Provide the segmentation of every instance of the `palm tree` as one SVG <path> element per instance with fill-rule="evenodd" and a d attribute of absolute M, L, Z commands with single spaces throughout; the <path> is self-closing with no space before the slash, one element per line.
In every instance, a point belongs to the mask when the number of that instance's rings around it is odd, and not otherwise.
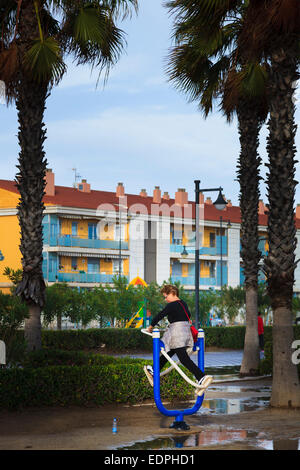
<path fill-rule="evenodd" d="M 259 193 L 259 168 L 261 160 L 258 154 L 259 138 L 259 133 L 268 113 L 268 106 L 266 90 L 267 77 L 265 65 L 251 64 L 245 64 L 241 71 L 230 71 L 224 89 L 223 106 L 228 116 L 235 110 L 238 121 L 239 140 L 241 148 L 238 163 L 238 178 L 240 186 L 241 234 L 241 255 L 245 277 L 246 307 L 246 328 L 243 358 L 240 371 L 241 376 L 258 374 L 259 364 L 259 349 L 257 329 L 258 295 L 258 273 L 261 254 L 258 248 L 259 239 L 258 234 L 258 215 Z M 251 91 L 253 84 L 256 89 L 256 94 Z"/>
<path fill-rule="evenodd" d="M 267 184 L 269 200 L 268 232 L 269 246 L 269 254 L 264 263 L 273 313 L 273 380 L 271 405 L 277 407 L 300 407 L 300 386 L 296 366 L 291 360 L 293 336 L 292 315 L 292 304 L 295 263 L 296 232 L 294 217 L 294 201 L 296 182 L 294 178 L 295 172 L 295 138 L 296 128 L 294 116 L 295 109 L 293 97 L 295 89 L 295 83 L 298 78 L 300 27 L 300 2 L 296 0 L 267 0 L 263 2 L 252 0 L 249 4 L 243 32 L 240 38 L 240 48 L 246 51 L 250 58 L 269 58 L 271 65 L 269 80 L 269 94 L 270 118 L 268 124 L 269 132 L 267 146 L 269 160 L 268 167 Z"/>
<path fill-rule="evenodd" d="M 258 243 L 259 166 L 261 161 L 258 155 L 258 134 L 267 115 L 266 89 L 265 85 L 267 77 L 265 67 L 259 64 L 246 64 L 236 47 L 238 38 L 243 24 L 243 17 L 246 6 L 244 1 L 232 2 L 232 9 L 222 11 L 220 2 L 212 0 L 202 2 L 202 10 L 200 3 L 192 5 L 185 0 L 174 0 L 167 4 L 170 10 L 177 12 L 175 31 L 176 46 L 170 52 L 168 73 L 177 88 L 187 93 L 191 101 L 197 101 L 206 118 L 211 109 L 213 100 L 221 99 L 221 108 L 230 122 L 235 112 L 237 116 L 241 149 L 238 164 L 238 177 L 240 186 L 241 232 L 242 257 L 244 266 L 246 299 L 246 332 L 243 358 L 240 375 L 252 375 L 257 373 L 259 365 L 259 350 L 257 330 L 257 310 L 258 266 L 260 255 Z"/>
<path fill-rule="evenodd" d="M 20 248 L 22 255 L 23 277 L 15 292 L 29 305 L 30 316 L 25 325 L 25 335 L 29 350 L 41 348 L 41 330 L 40 313 L 45 301 L 45 286 L 42 270 L 42 259 L 43 241 L 42 236 L 43 200 L 45 184 L 44 178 L 47 164 L 44 151 L 44 142 L 46 138 L 46 131 L 43 119 L 47 98 L 52 89 L 61 79 L 66 71 L 65 56 L 72 55 L 77 64 L 89 64 L 101 71 L 116 63 L 124 46 L 124 34 L 115 24 L 117 16 L 130 14 L 132 8 L 137 9 L 137 0 L 73 0 L 8 0 L 0 5 L 0 16 L 2 32 L 0 42 L 0 80 L 5 82 L 7 103 L 16 103 L 19 127 L 18 137 L 20 148 L 18 170 L 16 182 L 20 195 L 20 201 L 18 205 L 18 215 L 21 231 L 21 241 Z"/>

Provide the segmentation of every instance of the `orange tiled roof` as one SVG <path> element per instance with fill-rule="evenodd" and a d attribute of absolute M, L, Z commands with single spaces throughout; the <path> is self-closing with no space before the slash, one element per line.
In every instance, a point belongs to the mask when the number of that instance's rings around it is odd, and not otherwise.
<path fill-rule="evenodd" d="M 115 192 L 102 191 L 98 190 L 91 190 L 91 192 L 83 192 L 73 187 L 55 186 L 55 196 L 45 196 L 44 201 L 45 205 L 56 205 L 66 207 L 70 207 L 86 209 L 96 209 L 102 204 L 118 204 L 119 200 Z M 163 207 L 167 208 L 165 213 L 169 214 L 171 209 L 171 215 L 173 215 L 172 206 L 175 207 L 175 199 L 162 199 L 160 205 L 154 204 L 152 196 L 143 197 L 139 195 L 125 194 L 127 207 L 133 212 L 149 213 L 156 214 L 164 213 Z M 221 214 L 224 220 L 229 220 L 233 223 L 241 223 L 240 212 L 240 208 L 237 206 L 226 207 L 225 211 L 219 212 L 214 205 L 205 203 L 204 206 L 204 216 L 205 220 L 215 221 L 219 221 Z M 4 180 L 0 180 L 0 188 L 13 192 L 18 194 L 18 190 L 14 181 Z M 259 215 L 259 224 L 267 226 L 267 215 Z M 195 217 L 195 206 L 194 201 L 188 201 L 192 209 L 191 213 L 193 218 Z M 296 226 L 300 229 L 300 219 L 296 219 Z M 186 217 L 190 219 L 190 214 L 186 212 Z M 156 212 L 159 206 L 160 212 Z"/>

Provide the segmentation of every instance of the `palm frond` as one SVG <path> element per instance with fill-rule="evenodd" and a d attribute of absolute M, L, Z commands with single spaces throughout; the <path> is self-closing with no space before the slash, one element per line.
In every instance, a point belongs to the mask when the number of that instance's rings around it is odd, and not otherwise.
<path fill-rule="evenodd" d="M 96 8 L 91 5 L 86 5 L 85 7 L 75 11 L 70 14 L 62 29 L 62 41 L 65 37 L 65 49 L 67 53 L 73 54 L 77 64 L 89 64 L 93 67 L 99 68 L 99 75 L 106 68 L 106 73 L 105 77 L 107 78 L 110 67 L 116 63 L 126 43 L 123 32 L 117 28 L 110 13 L 106 9 L 100 8 Z"/>
<path fill-rule="evenodd" d="M 133 12 L 138 13 L 138 0 L 82 0 L 75 3 L 69 0 L 48 0 L 48 5 L 50 9 L 57 13 L 62 13 L 71 12 L 78 7 L 82 7 L 91 6 L 95 8 L 99 8 L 108 10 L 116 18 L 120 18 L 123 20 L 128 17 L 132 16 Z"/>
<path fill-rule="evenodd" d="M 61 79 L 66 70 L 66 66 L 61 57 L 60 47 L 55 38 L 49 37 L 41 41 L 41 38 L 36 39 L 30 49 L 26 53 L 24 59 L 24 65 L 27 70 L 31 72 L 34 79 L 38 82 L 49 82 L 56 85 Z"/>
<path fill-rule="evenodd" d="M 300 4 L 299 0 L 267 0 L 263 2 L 260 0 L 251 0 L 244 21 L 244 27 L 241 35 L 239 39 L 239 48 L 246 51 L 250 60 L 268 55 L 278 39 L 281 40 L 283 35 L 285 36 L 284 42 L 292 40 L 295 42 L 299 41 L 300 29 Z"/>
<path fill-rule="evenodd" d="M 268 104 L 267 87 L 268 73 L 266 64 L 252 63 L 247 63 L 237 71 L 237 68 L 232 68 L 229 72 L 224 83 L 224 88 L 222 100 L 222 108 L 229 122 L 230 121 L 237 108 L 240 101 L 251 103 L 255 103 L 257 108 L 257 114 L 263 122 L 266 118 L 268 113 Z"/>
<path fill-rule="evenodd" d="M 138 11 L 138 0 L 103 0 L 103 6 L 107 7 L 112 13 L 116 18 L 121 17 L 123 20 L 128 17 L 131 17 L 133 12 L 137 13 Z"/>
<path fill-rule="evenodd" d="M 240 0 L 204 0 L 200 1 L 186 0 L 168 0 L 164 4 L 171 14 L 179 21 L 193 21 L 198 23 L 198 25 L 205 25 L 209 24 L 211 25 L 219 23 L 221 19 L 227 16 L 231 12 L 235 11 L 240 4 Z"/>
<path fill-rule="evenodd" d="M 18 52 L 16 42 L 13 42 L 8 49 L 6 49 L 0 52 L 0 80 L 3 80 L 7 85 L 13 77 L 15 77 L 18 67 Z"/>
<path fill-rule="evenodd" d="M 15 87 L 17 80 L 17 76 L 19 64 L 18 57 L 18 51 L 17 47 L 16 42 L 13 42 L 8 49 L 0 51 L 0 80 L 4 82 L 5 86 L 5 99 L 7 104 L 11 104 L 15 97 Z"/>
<path fill-rule="evenodd" d="M 242 77 L 242 86 L 241 90 L 243 93 L 251 98 L 261 96 L 265 94 L 266 87 L 268 75 L 266 68 L 262 65 L 258 63 L 249 63 L 245 65 L 245 66 L 242 72 L 241 71 Z"/>

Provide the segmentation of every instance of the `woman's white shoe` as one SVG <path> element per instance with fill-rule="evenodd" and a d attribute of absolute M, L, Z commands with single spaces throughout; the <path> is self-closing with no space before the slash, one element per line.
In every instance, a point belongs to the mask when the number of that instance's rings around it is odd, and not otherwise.
<path fill-rule="evenodd" d="M 144 366 L 144 368 L 143 369 L 149 382 L 152 387 L 153 387 L 153 368 L 150 366 Z"/>
<path fill-rule="evenodd" d="M 213 377 L 209 375 L 205 375 L 198 382 L 199 388 L 196 389 L 196 393 L 198 396 L 202 396 L 205 391 L 213 381 Z"/>

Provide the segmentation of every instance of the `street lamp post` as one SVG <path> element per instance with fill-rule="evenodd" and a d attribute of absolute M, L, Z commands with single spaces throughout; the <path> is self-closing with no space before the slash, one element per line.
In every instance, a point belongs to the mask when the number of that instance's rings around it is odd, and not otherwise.
<path fill-rule="evenodd" d="M 199 328 L 199 280 L 200 274 L 199 251 L 200 250 L 199 243 L 199 201 L 200 193 L 209 192 L 219 192 L 217 200 L 213 203 L 217 210 L 222 210 L 225 208 L 227 203 L 224 199 L 222 195 L 223 187 L 215 188 L 200 189 L 200 180 L 195 180 L 195 195 L 196 223 L 195 258 L 195 318 L 196 328 Z"/>
<path fill-rule="evenodd" d="M 119 279 L 120 279 L 122 272 L 122 241 L 121 222 L 121 207 L 127 210 L 128 208 L 127 206 L 119 203 L 117 204 L 113 204 L 119 208 L 119 271 Z"/>
<path fill-rule="evenodd" d="M 222 237 L 222 229 L 223 231 L 222 224 L 223 222 L 227 222 L 227 226 L 228 228 L 231 227 L 231 223 L 229 219 L 227 220 L 223 219 L 222 215 L 221 217 L 220 215 L 220 265 L 221 263 L 220 272 L 220 282 L 221 288 L 222 290 L 223 282 L 223 256 Z"/>

